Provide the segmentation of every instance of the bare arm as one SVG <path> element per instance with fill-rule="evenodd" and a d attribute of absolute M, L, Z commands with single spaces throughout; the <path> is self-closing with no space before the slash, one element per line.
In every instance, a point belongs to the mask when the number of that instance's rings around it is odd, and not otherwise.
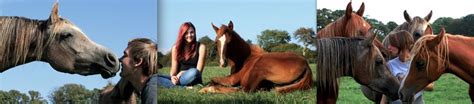
<path fill-rule="evenodd" d="M 176 46 L 173 46 L 171 52 L 171 63 L 170 76 L 176 76 L 177 74 L 178 68 L 177 70 L 178 66 L 178 62 L 177 51 Z"/>
<path fill-rule="evenodd" d="M 206 58 L 207 53 L 206 48 L 207 47 L 203 44 L 202 43 L 199 47 L 199 58 L 197 64 L 197 68 L 200 73 L 202 73 L 204 69 Z"/>

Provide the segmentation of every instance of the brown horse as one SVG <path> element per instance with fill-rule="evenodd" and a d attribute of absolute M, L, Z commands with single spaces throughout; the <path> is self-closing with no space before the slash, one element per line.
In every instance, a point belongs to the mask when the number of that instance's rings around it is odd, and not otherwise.
<path fill-rule="evenodd" d="M 204 88 L 199 92 L 214 92 L 218 93 L 231 92 L 242 90 L 246 92 L 255 92 L 256 90 L 274 88 L 277 92 L 282 93 L 291 92 L 295 90 L 302 90 L 309 89 L 313 83 L 311 70 L 307 62 L 304 57 L 288 52 L 282 53 L 278 52 L 272 53 L 266 53 L 259 47 L 247 44 L 233 29 L 233 24 L 231 20 L 228 26 L 223 25 L 219 28 L 212 24 L 213 27 L 217 34 L 216 39 L 217 50 L 219 55 L 219 63 L 221 67 L 226 67 L 227 59 L 232 68 L 232 72 L 231 75 L 224 77 L 217 77 L 213 78 L 209 87 Z M 241 85 L 241 89 L 229 87 L 223 87 L 220 85 L 229 86 Z"/>
<path fill-rule="evenodd" d="M 92 41 L 77 27 L 72 22 L 58 16 L 58 3 L 55 3 L 50 16 L 48 20 L 38 20 L 14 16 L 0 16 L 0 73 L 5 71 L 13 67 L 34 61 L 41 61 L 49 63 L 56 71 L 67 73 L 84 75 L 101 74 L 103 78 L 113 77 L 119 68 L 119 63 L 116 56 L 108 49 Z"/>
<path fill-rule="evenodd" d="M 474 45 L 474 38 L 457 35 L 452 35 L 445 33 L 445 29 L 441 29 L 440 35 L 433 35 L 429 34 L 420 38 L 415 44 L 412 50 L 412 56 L 414 56 L 407 76 L 402 83 L 402 86 L 399 92 L 400 93 L 400 97 L 403 102 L 412 102 L 413 100 L 414 94 L 418 92 L 424 88 L 430 83 L 438 79 L 444 73 L 452 73 L 471 85 L 469 88 L 469 94 L 472 102 L 474 102 L 474 86 L 472 86 L 474 83 L 474 75 L 473 71 L 474 63 L 474 55 L 472 54 Z"/>
<path fill-rule="evenodd" d="M 345 13 L 346 14 L 341 17 L 335 21 L 325 26 L 326 27 L 317 32 L 317 39 L 332 37 L 357 37 L 359 36 L 368 37 L 367 35 L 371 26 L 369 23 L 364 20 L 363 15 L 365 9 L 365 5 L 366 4 L 362 3 L 359 9 L 356 13 L 352 12 L 352 7 L 351 2 L 349 2 L 346 7 Z M 382 95 L 382 94 L 376 92 L 370 89 L 369 87 L 365 86 L 361 86 L 361 89 L 365 96 L 369 99 L 375 102 L 380 102 Z M 383 47 L 382 43 L 378 40 L 373 41 L 385 57 L 386 55 L 387 57 L 388 53 L 387 50 Z"/>
<path fill-rule="evenodd" d="M 360 84 L 369 88 L 387 95 L 392 99 L 398 99 L 398 94 L 397 92 L 400 85 L 394 76 L 391 75 L 386 65 L 384 58 L 379 50 L 373 42 L 375 39 L 376 35 L 368 35 L 369 37 L 365 39 L 361 37 L 349 38 L 325 38 L 317 40 L 316 48 L 318 49 L 317 54 L 317 83 L 318 87 L 317 92 L 317 104 L 335 104 L 338 96 L 338 78 L 344 76 L 351 76 Z"/>
<path fill-rule="evenodd" d="M 345 14 L 341 17 L 339 18 L 335 21 L 325 26 L 326 27 L 317 32 L 317 36 L 316 37 L 317 39 L 329 37 L 350 37 L 363 36 L 367 37 L 366 35 L 371 27 L 369 23 L 365 21 L 363 17 L 362 18 L 365 8 L 365 7 L 364 3 L 362 3 L 359 9 L 356 13 L 353 13 L 352 10 L 351 2 L 349 2 L 346 7 Z"/>

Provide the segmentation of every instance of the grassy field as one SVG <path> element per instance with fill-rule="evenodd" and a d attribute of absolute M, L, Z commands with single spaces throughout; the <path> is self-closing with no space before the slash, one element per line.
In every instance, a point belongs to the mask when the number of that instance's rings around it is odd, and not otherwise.
<path fill-rule="evenodd" d="M 435 90 L 430 92 L 426 91 L 425 91 L 423 96 L 426 104 L 471 104 L 470 99 L 468 93 L 468 84 L 457 77 L 451 74 L 443 74 L 440 79 L 435 82 Z M 358 103 L 367 104 L 372 102 L 366 98 L 365 97 L 360 90 L 360 85 L 354 81 L 351 77 L 342 77 L 340 83 L 340 90 L 339 94 L 338 103 L 345 104 L 352 104 L 356 102 Z"/>
<path fill-rule="evenodd" d="M 305 91 L 299 91 L 281 95 L 279 95 L 274 91 L 265 91 L 248 94 L 242 92 L 226 94 L 202 94 L 197 92 L 203 87 L 197 84 L 193 89 L 177 88 L 165 89 L 167 88 L 159 88 L 158 95 L 158 99 L 160 103 L 223 103 L 227 104 L 238 103 L 256 103 L 260 104 L 265 103 L 280 103 L 303 104 L 316 104 L 316 86 L 309 90 Z M 468 84 L 451 74 L 444 74 L 435 84 L 435 91 L 424 93 L 424 99 L 427 104 L 464 104 L 471 103 L 468 94 Z M 364 97 L 359 88 L 361 86 L 349 77 L 342 77 L 340 83 L 340 91 L 338 101 L 338 103 L 345 104 L 358 104 L 360 103 L 365 104 L 372 103 L 371 101 Z M 216 66 L 206 66 L 203 76 L 204 83 L 208 83 L 211 77 L 228 75 L 230 70 L 229 68 L 220 68 Z M 168 75 L 169 71 L 169 67 L 164 67 L 166 68 L 160 69 L 160 73 Z M 313 63 L 311 67 L 313 71 L 313 80 L 315 77 L 315 66 Z"/>
<path fill-rule="evenodd" d="M 202 94 L 197 92 L 203 87 L 196 84 L 193 89 L 175 88 L 168 89 L 160 88 L 158 92 L 158 101 L 161 103 L 188 103 L 192 104 L 209 103 L 220 103 L 224 104 L 241 103 L 252 103 L 259 104 L 278 103 L 301 104 L 313 104 L 317 101 L 315 99 L 316 93 L 316 89 L 315 85 L 312 89 L 304 91 L 298 91 L 286 94 L 278 94 L 274 91 L 262 91 L 250 94 L 242 92 L 226 94 Z M 222 68 L 215 66 L 206 66 L 203 75 L 203 83 L 208 83 L 212 77 L 229 75 L 230 71 L 230 68 Z M 169 67 L 164 67 L 166 68 L 160 69 L 160 73 L 168 75 L 169 71 Z M 315 65 L 310 65 L 314 73 Z M 312 78 L 315 79 L 314 74 Z"/>

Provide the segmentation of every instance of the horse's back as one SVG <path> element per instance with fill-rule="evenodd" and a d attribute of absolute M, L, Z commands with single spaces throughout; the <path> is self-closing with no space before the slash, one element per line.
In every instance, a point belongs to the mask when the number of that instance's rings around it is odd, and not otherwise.
<path fill-rule="evenodd" d="M 265 73 L 266 79 L 278 84 L 291 82 L 293 81 L 302 75 L 306 70 L 310 70 L 309 66 L 305 58 L 301 56 L 294 53 L 288 52 L 276 52 L 272 53 L 269 53 L 261 55 L 256 62 L 254 66 L 254 71 L 259 71 Z"/>

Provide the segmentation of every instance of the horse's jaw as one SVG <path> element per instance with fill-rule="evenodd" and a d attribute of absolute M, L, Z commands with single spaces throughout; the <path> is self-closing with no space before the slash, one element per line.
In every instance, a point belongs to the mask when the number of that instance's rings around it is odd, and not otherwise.
<path fill-rule="evenodd" d="M 404 88 L 402 87 L 399 92 L 399 97 L 401 101 L 405 103 L 409 102 L 413 102 L 414 94 L 415 96 L 414 89 L 415 88 Z"/>

